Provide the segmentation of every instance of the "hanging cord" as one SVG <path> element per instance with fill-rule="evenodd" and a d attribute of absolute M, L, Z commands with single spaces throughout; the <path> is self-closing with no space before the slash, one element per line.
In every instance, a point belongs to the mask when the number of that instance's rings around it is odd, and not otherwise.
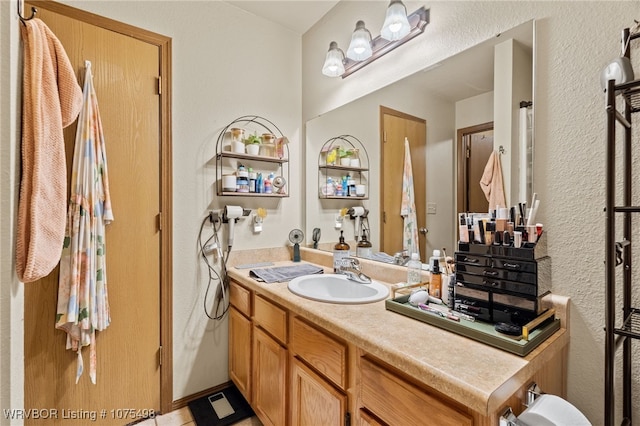
<path fill-rule="evenodd" d="M 226 267 L 226 261 L 220 250 L 221 244 L 218 235 L 219 227 L 216 227 L 216 223 L 220 224 L 220 221 L 214 221 L 212 215 L 208 215 L 202 221 L 198 237 L 198 242 L 200 250 L 200 254 L 206 265 L 208 270 L 208 281 L 203 303 L 204 312 L 210 320 L 222 320 L 229 308 L 228 292 L 229 286 L 229 280 Z M 211 243 L 213 243 L 221 261 L 221 274 L 219 274 L 211 263 L 205 249 Z M 207 301 L 212 282 L 219 282 L 215 295 L 215 307 L 212 314 L 207 309 Z M 202 242 L 202 235 L 204 227 L 207 221 L 211 222 L 212 234 L 206 241 Z"/>

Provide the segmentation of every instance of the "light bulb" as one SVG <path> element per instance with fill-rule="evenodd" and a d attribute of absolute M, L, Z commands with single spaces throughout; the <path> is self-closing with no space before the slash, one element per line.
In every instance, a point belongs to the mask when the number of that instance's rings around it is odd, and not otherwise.
<path fill-rule="evenodd" d="M 387 10 L 386 17 L 381 32 L 381 37 L 390 41 L 395 41 L 404 38 L 410 31 L 410 25 L 407 16 L 406 8 L 401 0 L 391 0 L 390 4 Z"/>

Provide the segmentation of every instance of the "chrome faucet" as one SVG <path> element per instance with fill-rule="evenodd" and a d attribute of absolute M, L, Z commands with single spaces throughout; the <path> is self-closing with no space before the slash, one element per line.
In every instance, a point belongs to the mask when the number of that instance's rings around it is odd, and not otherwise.
<path fill-rule="evenodd" d="M 358 259 L 350 257 L 345 257 L 347 258 L 342 259 L 339 265 L 337 273 L 346 275 L 348 279 L 356 282 L 366 284 L 371 283 L 371 278 L 366 275 L 361 271 L 360 267 L 360 263 Z"/>
<path fill-rule="evenodd" d="M 405 266 L 410 259 L 410 256 L 407 250 L 403 250 L 403 251 L 396 252 L 394 255 L 394 263 L 401 266 Z"/>

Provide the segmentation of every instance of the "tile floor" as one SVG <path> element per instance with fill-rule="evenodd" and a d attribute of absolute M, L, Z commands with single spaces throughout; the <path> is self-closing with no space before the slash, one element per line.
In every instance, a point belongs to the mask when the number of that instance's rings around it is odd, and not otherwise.
<path fill-rule="evenodd" d="M 136 424 L 135 426 L 196 426 L 188 407 L 184 407 L 180 409 L 157 417 L 153 419 L 149 419 Z M 234 423 L 234 426 L 262 426 L 262 424 L 256 416 Z"/>

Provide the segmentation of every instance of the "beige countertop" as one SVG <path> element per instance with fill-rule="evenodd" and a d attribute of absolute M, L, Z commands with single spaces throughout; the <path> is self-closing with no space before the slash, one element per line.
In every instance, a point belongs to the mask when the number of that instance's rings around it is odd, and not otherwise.
<path fill-rule="evenodd" d="M 556 308 L 557 316 L 561 318 L 562 328 L 525 357 L 521 357 L 385 309 L 385 301 L 356 305 L 333 304 L 315 301 L 300 297 L 289 291 L 286 282 L 267 284 L 256 281 L 249 276 L 249 269 L 238 269 L 232 266 L 261 261 L 273 261 L 275 266 L 291 265 L 290 256 L 286 249 L 236 251 L 230 260 L 229 276 L 286 308 L 354 344 L 376 357 L 394 366 L 432 388 L 484 415 L 489 415 L 502 407 L 509 396 L 526 383 L 527 378 L 543 366 L 568 344 L 569 334 L 566 325 L 568 298 L 555 295 L 547 300 Z M 362 261 L 363 271 L 377 280 L 390 284 L 400 281 L 392 278 L 405 275 L 404 268 L 372 262 Z M 326 268 L 326 272 L 333 273 L 330 267 L 331 254 L 302 248 L 303 259 Z"/>

